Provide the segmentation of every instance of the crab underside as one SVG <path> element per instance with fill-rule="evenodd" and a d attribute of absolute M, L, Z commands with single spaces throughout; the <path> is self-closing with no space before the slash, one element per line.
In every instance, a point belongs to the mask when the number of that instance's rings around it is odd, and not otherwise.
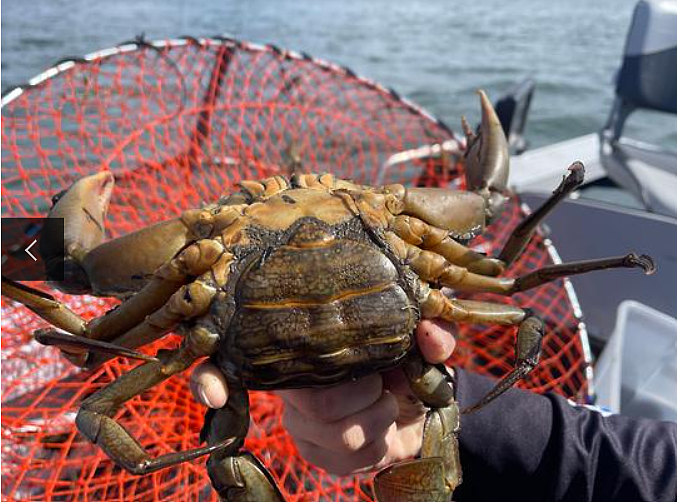
<path fill-rule="evenodd" d="M 223 500 L 282 501 L 281 495 L 269 473 L 255 457 L 241 448 L 249 426 L 248 389 L 275 389 L 332 385 L 401 365 L 416 396 L 428 407 L 420 457 L 388 467 L 376 476 L 375 487 L 379 501 L 448 501 L 462 478 L 457 439 L 461 414 L 473 412 L 492 401 L 535 367 L 539 360 L 544 324 L 535 313 L 515 306 L 458 299 L 442 289 L 511 295 L 569 275 L 607 268 L 639 267 L 650 273 L 655 268 L 649 257 L 630 255 L 547 266 L 514 279 L 502 275 L 527 245 L 538 224 L 555 205 L 583 182 L 583 166 L 576 162 L 550 199 L 516 228 L 497 258 L 478 253 L 464 245 L 498 214 L 504 199 L 508 174 L 508 149 L 498 120 L 485 95 L 481 93 L 483 116 L 478 135 L 467 130 L 468 192 L 430 188 L 406 188 L 402 185 L 362 186 L 327 175 L 304 174 L 241 182 L 241 190 L 203 208 L 183 212 L 182 216 L 105 243 L 103 225 L 114 177 L 106 171 L 80 180 L 56 200 L 49 217 L 66 219 L 66 250 L 41 250 L 49 267 L 65 269 L 66 279 L 56 286 L 67 292 L 124 298 L 121 306 L 88 323 L 49 295 L 3 278 L 3 294 L 20 302 L 66 333 L 54 329 L 38 330 L 34 337 L 41 343 L 58 345 L 74 364 L 93 367 L 116 355 L 138 358 L 144 362 L 83 401 L 76 420 L 79 430 L 127 471 L 143 474 L 209 454 L 208 469 L 213 485 Z M 113 417 L 124 402 L 191 366 L 202 357 L 211 357 L 226 375 L 230 394 L 225 408 L 208 411 L 201 437 L 206 446 L 153 458 Z M 412 334 L 420 318 L 440 318 L 448 321 L 518 326 L 515 367 L 479 402 L 461 413 L 454 398 L 454 382 L 442 365 L 430 365 L 419 354 Z M 173 331 L 184 335 L 180 348 L 149 356 L 135 350 Z"/>

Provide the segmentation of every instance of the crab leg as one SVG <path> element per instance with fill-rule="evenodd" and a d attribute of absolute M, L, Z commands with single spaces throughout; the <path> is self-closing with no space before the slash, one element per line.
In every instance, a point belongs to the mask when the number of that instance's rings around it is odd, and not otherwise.
<path fill-rule="evenodd" d="M 456 265 L 466 267 L 469 271 L 483 275 L 492 276 L 500 275 L 505 269 L 504 265 L 500 260 L 487 257 L 459 243 L 450 236 L 448 231 L 432 226 L 421 220 L 407 215 L 400 215 L 395 217 L 392 227 L 394 232 L 400 237 L 409 243 L 440 255 L 450 262 Z"/>
<path fill-rule="evenodd" d="M 207 334 L 205 328 L 199 325 L 190 331 L 184 344 L 178 349 L 171 351 L 160 351 L 157 362 L 147 362 L 133 369 L 83 401 L 76 419 L 77 426 L 81 433 L 104 450 L 107 455 L 118 465 L 135 474 L 145 474 L 227 448 L 234 442 L 232 437 L 218 443 L 182 452 L 170 453 L 152 459 L 131 434 L 113 418 L 123 403 L 176 374 L 187 369 L 200 357 L 214 351 L 218 337 Z"/>
<path fill-rule="evenodd" d="M 506 375 L 482 398 L 475 404 L 463 410 L 462 413 L 467 414 L 477 411 L 487 405 L 506 391 L 532 371 L 538 363 L 542 349 L 542 341 L 544 334 L 544 323 L 540 318 L 526 311 L 527 315 L 525 319 L 520 325 L 517 336 L 516 354 L 516 361 L 513 369 Z"/>
<path fill-rule="evenodd" d="M 192 283 L 181 286 L 162 307 L 149 315 L 141 322 L 113 340 L 116 345 L 129 348 L 134 348 L 150 343 L 166 334 L 178 324 L 183 321 L 205 314 L 208 310 L 217 291 L 209 277 L 201 276 Z M 90 354 L 86 361 L 86 366 L 90 368 L 95 367 L 109 359 L 112 354 L 99 354 Z"/>
<path fill-rule="evenodd" d="M 25 285 L 4 277 L 2 277 L 2 294 L 24 305 L 39 316 L 55 326 L 72 334 L 81 335 L 85 333 L 86 329 L 86 321 L 81 317 L 51 295 L 47 293 Z"/>
<path fill-rule="evenodd" d="M 36 341 L 43 345 L 54 345 L 59 347 L 63 350 L 70 348 L 88 350 L 94 352 L 99 352 L 111 355 L 119 356 L 146 361 L 158 361 L 155 357 L 149 356 L 140 352 L 117 345 L 76 335 L 66 334 L 51 328 L 36 330 L 33 335 Z"/>
<path fill-rule="evenodd" d="M 378 502 L 415 502 L 420 501 L 447 502 L 462 479 L 458 440 L 460 425 L 458 405 L 454 399 L 453 382 L 447 373 L 427 364 L 417 354 L 405 363 L 405 373 L 416 396 L 431 409 L 426 415 L 420 458 L 395 464 L 384 469 L 376 475 L 374 485 Z M 430 378 L 431 373 L 435 374 Z"/>
<path fill-rule="evenodd" d="M 90 322 L 87 328 L 87 337 L 111 341 L 128 331 L 143 321 L 148 315 L 162 307 L 183 285 L 190 282 L 192 278 L 208 271 L 211 267 L 224 254 L 224 248 L 217 240 L 205 239 L 196 242 L 187 247 L 155 272 L 154 276 L 139 292 L 105 315 Z"/>
<path fill-rule="evenodd" d="M 614 268 L 642 268 L 646 274 L 652 274 L 655 270 L 655 266 L 651 258 L 646 255 L 637 256 L 633 253 L 624 256 L 571 262 L 543 267 L 525 275 L 517 278 L 490 277 L 470 272 L 465 267 L 461 267 L 448 262 L 445 258 L 433 252 L 422 250 L 417 247 L 406 242 L 391 232 L 387 232 L 385 238 L 397 256 L 407 262 L 418 275 L 425 281 L 438 283 L 458 290 L 495 293 L 499 294 L 510 295 L 533 288 L 564 277 L 581 274 L 593 271 Z"/>
<path fill-rule="evenodd" d="M 461 322 L 481 324 L 516 325 L 523 321 L 525 317 L 525 310 L 512 305 L 465 300 L 446 297 L 440 290 L 431 288 L 426 299 L 421 305 L 421 313 L 423 318 L 433 319 L 438 318 L 453 322 Z"/>
<path fill-rule="evenodd" d="M 73 334 L 96 340 L 108 341 L 125 348 L 135 348 L 149 343 L 162 336 L 185 317 L 200 315 L 207 309 L 215 292 L 213 286 L 198 281 L 185 285 L 195 276 L 207 272 L 219 259 L 228 258 L 232 259 L 232 255 L 226 254 L 222 245 L 216 240 L 205 239 L 196 242 L 185 249 L 158 270 L 151 281 L 138 293 L 104 315 L 85 324 L 84 320 L 50 295 L 3 278 L 3 294 L 18 301 L 52 324 Z M 97 348 L 98 355 L 89 356 L 81 351 L 85 346 L 80 342 L 78 351 L 72 342 L 62 348 L 67 358 L 77 365 L 94 366 L 115 355 L 122 355 L 119 350 L 106 351 L 101 347 Z"/>
<path fill-rule="evenodd" d="M 451 299 L 444 296 L 439 290 L 431 289 L 427 298 L 421 305 L 422 318 L 440 318 L 453 322 L 484 323 L 511 325 L 519 325 L 516 348 L 516 359 L 514 368 L 495 385 L 479 402 L 464 410 L 464 414 L 476 411 L 488 404 L 499 396 L 528 374 L 537 364 L 540 358 L 542 341 L 544 334 L 544 322 L 528 309 L 522 309 L 510 305 L 464 300 Z"/>
<path fill-rule="evenodd" d="M 582 163 L 576 162 L 569 168 L 570 174 L 564 178 L 551 197 L 538 209 L 525 218 L 513 231 L 498 258 L 491 258 L 473 251 L 454 240 L 449 231 L 431 225 L 420 219 L 407 215 L 399 215 L 395 217 L 392 227 L 395 233 L 409 243 L 437 253 L 456 265 L 465 267 L 471 272 L 489 276 L 496 276 L 501 274 L 521 253 L 533 235 L 538 225 L 556 205 L 560 201 L 579 186 L 583 182 L 584 169 Z"/>
<path fill-rule="evenodd" d="M 2 276 L 2 294 L 24 305 L 39 316 L 58 328 L 68 332 L 75 336 L 85 335 L 87 324 L 85 320 L 51 295 L 47 293 L 6 278 Z M 84 361 L 81 343 L 79 349 L 73 344 L 64 344 L 62 350 L 63 356 L 76 365 L 82 365 Z"/>
<path fill-rule="evenodd" d="M 240 379 L 226 374 L 229 394 L 226 405 L 222 408 L 208 411 L 201 434 L 201 440 L 206 440 L 209 445 L 219 445 L 230 438 L 233 442 L 228 448 L 212 453 L 207 463 L 209 477 L 221 501 L 239 501 L 284 502 L 283 497 L 269 472 L 254 455 L 246 451 L 240 451 L 248 430 L 250 419 L 248 394 Z"/>
<path fill-rule="evenodd" d="M 500 254 L 498 259 L 508 266 L 520 255 L 533 235 L 537 227 L 540 223 L 551 211 L 558 203 L 582 184 L 584 177 L 584 168 L 583 164 L 579 162 L 575 162 L 569 168 L 569 174 L 562 181 L 558 187 L 554 190 L 552 195 L 544 202 L 542 206 L 525 218 L 513 231 Z"/>

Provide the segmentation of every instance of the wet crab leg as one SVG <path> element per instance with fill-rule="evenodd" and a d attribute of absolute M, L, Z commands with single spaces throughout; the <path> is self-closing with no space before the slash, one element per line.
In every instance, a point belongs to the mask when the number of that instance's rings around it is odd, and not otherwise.
<path fill-rule="evenodd" d="M 208 445 L 218 445 L 232 437 L 232 444 L 224 449 L 212 453 L 207 463 L 208 473 L 214 488 L 222 501 L 238 501 L 285 502 L 283 497 L 269 472 L 254 455 L 241 449 L 248 431 L 250 420 L 248 392 L 239 378 L 226 374 L 229 398 L 223 408 L 208 410 L 200 437 L 202 441 L 206 440 Z"/>
<path fill-rule="evenodd" d="M 116 338 L 112 342 L 122 347 L 135 348 L 150 343 L 163 336 L 182 322 L 205 314 L 208 310 L 214 297 L 218 293 L 210 271 L 189 284 L 180 287 L 161 308 L 147 316 L 143 321 Z M 95 367 L 109 359 L 112 354 L 107 355 L 99 351 L 88 356 L 85 365 L 90 368 Z"/>
<path fill-rule="evenodd" d="M 451 298 L 447 297 L 438 289 L 430 288 L 426 299 L 421 305 L 421 314 L 423 318 L 440 318 L 452 322 L 458 322 L 484 324 L 492 324 L 509 326 L 516 325 L 522 322 L 526 315 L 524 309 L 512 305 Z"/>
<path fill-rule="evenodd" d="M 119 356 L 146 361 L 157 361 L 156 358 L 128 348 L 113 344 L 76 335 L 64 333 L 54 329 L 48 328 L 36 330 L 33 335 L 35 340 L 42 345 L 52 345 L 57 346 L 63 350 L 70 348 L 77 350 L 82 349 L 94 352 L 100 352 L 110 355 Z"/>
<path fill-rule="evenodd" d="M 55 326 L 70 333 L 77 335 L 81 335 L 85 333 L 86 329 L 86 321 L 81 317 L 51 295 L 47 293 L 25 285 L 4 277 L 2 277 L 2 294 L 24 305 L 39 316 Z"/>
<path fill-rule="evenodd" d="M 160 361 L 145 363 L 133 369 L 83 401 L 76 419 L 77 426 L 81 433 L 98 446 L 117 464 L 133 474 L 145 474 L 227 448 L 234 442 L 233 438 L 228 438 L 218 443 L 181 452 L 171 453 L 152 458 L 130 434 L 125 428 L 112 418 L 125 402 L 176 374 L 188 369 L 199 358 L 214 352 L 218 338 L 202 326 L 198 325 L 190 331 L 181 347 L 171 351 L 161 351 L 157 354 Z"/>
<path fill-rule="evenodd" d="M 455 402 L 453 380 L 446 373 L 424 362 L 419 354 L 415 354 L 405 362 L 404 370 L 413 391 L 420 400 L 431 409 L 427 413 L 424 425 L 422 446 L 419 458 L 394 464 L 382 470 L 376 475 L 374 485 L 378 502 L 416 502 L 420 501 L 447 502 L 462 479 L 458 440 L 460 425 L 458 404 Z"/>
<path fill-rule="evenodd" d="M 514 367 L 509 373 L 499 380 L 493 388 L 482 398 L 478 402 L 463 410 L 461 414 L 467 414 L 475 412 L 482 408 L 494 400 L 531 372 L 537 365 L 541 355 L 542 349 L 542 340 L 544 336 L 544 323 L 540 318 L 526 311 L 527 315 L 525 319 L 520 325 L 517 336 L 517 343 L 515 349 L 515 353 L 516 359 Z"/>
<path fill-rule="evenodd" d="M 86 343 L 82 339 L 77 350 L 74 343 L 64 344 L 62 351 L 75 365 L 93 367 L 115 355 L 129 355 L 121 353 L 120 348 L 135 348 L 149 343 L 162 336 L 185 317 L 200 315 L 209 305 L 214 291 L 198 280 L 186 285 L 194 276 L 208 271 L 218 260 L 230 255 L 224 252 L 224 248 L 218 241 L 206 239 L 194 242 L 158 270 L 151 281 L 138 293 L 114 309 L 86 324 L 80 317 L 50 295 L 17 283 L 3 279 L 3 293 L 25 305 L 52 324 L 71 333 L 95 340 L 111 342 L 110 350 L 96 344 L 90 346 L 97 354 L 89 354 L 80 351 L 85 349 Z"/>
<path fill-rule="evenodd" d="M 611 268 L 641 268 L 647 275 L 655 272 L 655 266 L 651 258 L 646 255 L 637 256 L 633 253 L 623 256 L 571 262 L 547 266 L 516 278 L 490 277 L 470 272 L 466 268 L 455 265 L 436 253 L 420 249 L 406 242 L 392 232 L 387 232 L 385 238 L 397 256 L 405 260 L 423 281 L 438 283 L 461 291 L 487 292 L 510 295 L 542 285 L 560 278 Z"/>
<path fill-rule="evenodd" d="M 528 309 L 523 309 L 509 305 L 447 298 L 439 290 L 431 289 L 428 296 L 421 306 L 422 318 L 439 318 L 453 322 L 460 322 L 511 325 L 519 325 L 516 347 L 516 357 L 514 368 L 506 375 L 477 403 L 463 410 L 462 414 L 471 413 L 480 409 L 498 397 L 534 369 L 540 358 L 542 341 L 544 334 L 544 322 Z"/>
<path fill-rule="evenodd" d="M 453 239 L 448 231 L 433 226 L 417 218 L 406 215 L 397 215 L 392 224 L 392 230 L 401 238 L 409 243 L 440 255 L 450 262 L 458 266 L 466 267 L 469 271 L 488 276 L 497 276 L 504 272 L 505 266 L 500 260 L 488 257 L 469 248 Z"/>
<path fill-rule="evenodd" d="M 552 210 L 557 204 L 582 184 L 584 179 L 584 165 L 580 162 L 574 162 L 569 168 L 569 174 L 565 176 L 559 186 L 555 189 L 550 197 L 536 210 L 530 214 L 514 229 L 499 255 L 498 259 L 508 266 L 521 254 L 535 232 L 537 227 L 540 223 Z"/>
<path fill-rule="evenodd" d="M 208 271 L 224 252 L 224 248 L 218 241 L 210 239 L 204 239 L 195 242 L 187 247 L 157 270 L 150 281 L 136 294 L 99 318 L 92 320 L 87 327 L 87 337 L 110 341 L 119 337 L 141 323 L 147 316 L 161 308 L 178 291 L 195 277 Z"/>

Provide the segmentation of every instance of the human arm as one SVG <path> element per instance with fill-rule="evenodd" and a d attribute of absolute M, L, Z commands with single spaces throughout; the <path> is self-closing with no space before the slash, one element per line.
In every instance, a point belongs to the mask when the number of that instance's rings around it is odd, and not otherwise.
<path fill-rule="evenodd" d="M 461 420 L 460 445 L 464 479 L 455 496 L 456 501 L 518 499 L 523 502 L 539 501 L 574 502 L 608 502 L 629 501 L 674 502 L 677 498 L 677 423 L 632 418 L 616 415 L 605 417 L 599 412 L 573 405 L 567 399 L 552 393 L 540 395 L 514 388 L 477 413 L 463 416 Z M 494 380 L 457 369 L 457 397 L 462 408 L 476 402 L 493 384 Z"/>

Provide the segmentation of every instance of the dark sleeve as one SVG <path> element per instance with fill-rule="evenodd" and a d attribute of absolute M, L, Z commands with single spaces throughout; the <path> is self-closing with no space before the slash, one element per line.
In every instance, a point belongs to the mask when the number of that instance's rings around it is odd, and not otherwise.
<path fill-rule="evenodd" d="M 460 449 L 464 480 L 453 496 L 456 502 L 470 501 L 477 502 L 502 500 L 574 502 L 673 502 L 677 501 L 677 423 L 631 418 L 618 415 L 605 417 L 599 412 L 570 404 L 566 399 L 554 394 L 539 395 L 514 388 L 475 414 L 461 416 Z M 477 402 L 493 384 L 493 380 L 457 369 L 457 396 L 461 409 Z"/>

